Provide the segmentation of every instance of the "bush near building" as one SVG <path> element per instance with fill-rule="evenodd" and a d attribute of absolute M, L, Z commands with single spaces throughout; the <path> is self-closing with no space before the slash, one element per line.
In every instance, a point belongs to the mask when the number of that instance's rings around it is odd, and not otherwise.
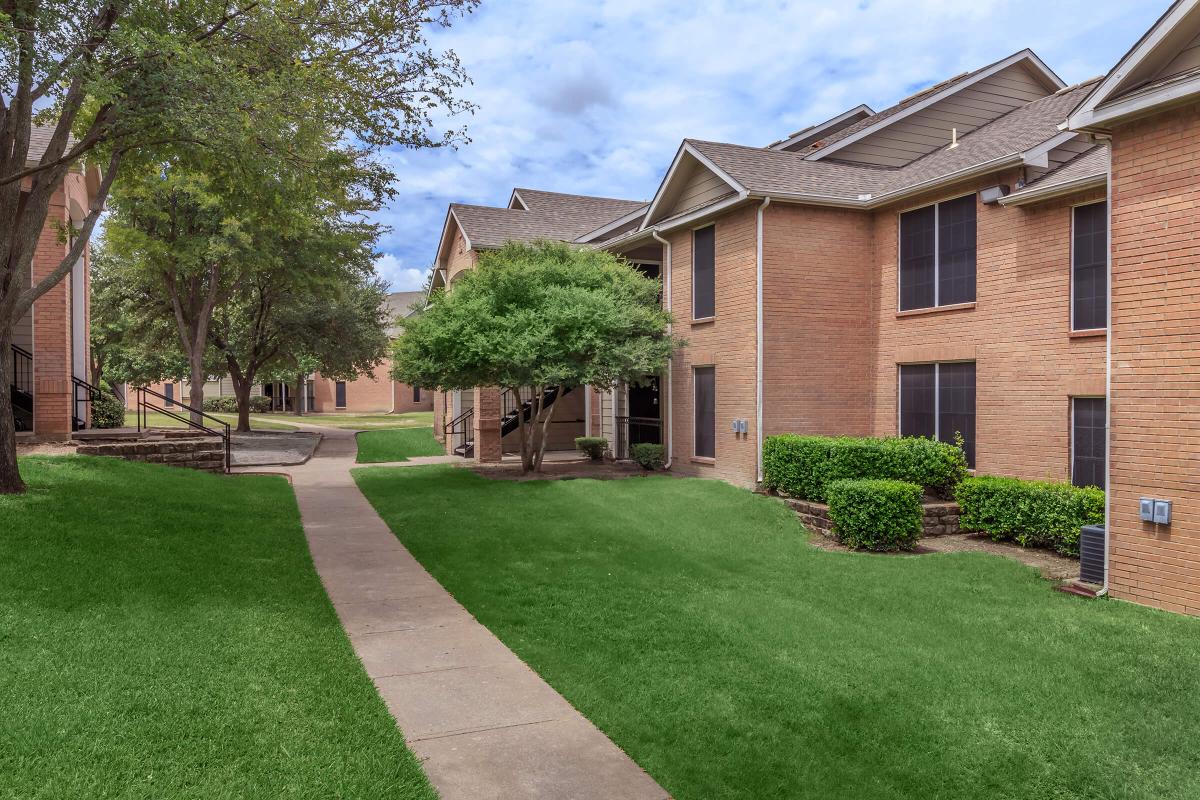
<path fill-rule="evenodd" d="M 1103 524 L 1105 516 L 1105 491 L 1095 487 L 1081 488 L 1066 483 L 1024 480 L 1005 477 L 981 476 L 964 479 L 955 489 L 955 498 L 961 508 L 960 524 L 965 529 L 984 531 L 997 541 L 1006 540 L 1028 547 L 1050 547 L 1066 556 L 1078 557 L 1080 529 L 1084 526 Z"/>
<path fill-rule="evenodd" d="M 838 541 L 852 548 L 880 551 L 909 550 L 922 534 L 922 487 L 909 482 L 885 479 L 850 479 L 836 481 L 828 486 L 829 512 Z"/>
<path fill-rule="evenodd" d="M 829 487 L 835 481 L 851 479 L 889 479 L 915 484 L 930 494 L 945 498 L 952 497 L 955 486 L 966 476 L 967 464 L 962 448 L 956 445 L 919 437 L 886 438 L 830 437 L 785 434 L 766 438 L 763 450 L 764 483 L 766 488 L 781 491 L 795 498 L 825 503 L 829 501 Z"/>

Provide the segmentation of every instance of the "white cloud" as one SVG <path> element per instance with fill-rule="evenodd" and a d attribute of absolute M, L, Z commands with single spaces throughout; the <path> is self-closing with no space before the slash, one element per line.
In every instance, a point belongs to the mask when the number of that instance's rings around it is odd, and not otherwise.
<path fill-rule="evenodd" d="M 427 270 L 405 267 L 400 259 L 394 255 L 386 253 L 376 259 L 374 266 L 378 275 L 390 284 L 391 291 L 414 291 L 423 288 Z"/>
<path fill-rule="evenodd" d="M 420 284 L 421 266 L 431 263 L 449 201 L 504 205 L 514 185 L 640 199 L 650 198 L 684 136 L 762 145 L 863 102 L 880 109 L 926 85 L 1031 47 L 1069 83 L 1106 71 L 1156 18 L 1164 3 L 1132 4 L 1124 0 L 978 0 L 950 5 L 942 0 L 541 0 L 485 0 L 480 10 L 433 37 L 434 46 L 454 48 L 476 82 L 461 93 L 480 106 L 477 114 L 450 124 L 467 124 L 472 143 L 457 150 L 387 153 L 400 179 L 394 204 L 377 216 L 393 229 L 381 243 L 380 271 L 399 287 Z"/>

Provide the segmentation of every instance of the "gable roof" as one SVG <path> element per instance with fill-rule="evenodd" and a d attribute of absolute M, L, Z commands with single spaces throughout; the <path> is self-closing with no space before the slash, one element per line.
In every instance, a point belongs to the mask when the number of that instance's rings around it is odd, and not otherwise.
<path fill-rule="evenodd" d="M 824 138 L 828 138 L 838 131 L 849 127 L 876 114 L 867 104 L 861 104 L 823 122 L 805 128 L 795 132 L 784 138 L 768 145 L 768 149 L 779 150 L 800 150 Z"/>
<path fill-rule="evenodd" d="M 830 157 L 844 148 L 940 102 L 963 90 L 1014 66 L 1022 65 L 1028 69 L 1032 76 L 1044 86 L 1048 93 L 1062 89 L 1066 85 L 1031 49 L 1024 49 L 1005 58 L 975 70 L 963 73 L 920 91 L 883 110 L 852 125 L 841 129 L 814 145 L 807 158 L 814 161 Z"/>
<path fill-rule="evenodd" d="M 410 317 L 417 312 L 413 305 L 422 303 L 426 295 L 424 291 L 389 292 L 384 301 L 384 309 L 391 319 Z"/>
<path fill-rule="evenodd" d="M 1108 133 L 1114 122 L 1138 117 L 1194 100 L 1200 95 L 1200 0 L 1177 0 L 1135 44 L 1070 115 L 1068 123 L 1072 130 Z"/>

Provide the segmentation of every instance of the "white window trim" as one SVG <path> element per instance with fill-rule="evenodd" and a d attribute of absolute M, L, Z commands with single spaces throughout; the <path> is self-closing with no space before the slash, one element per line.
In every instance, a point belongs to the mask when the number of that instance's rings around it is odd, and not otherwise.
<path fill-rule="evenodd" d="M 1069 271 L 1069 330 L 1073 333 L 1107 330 L 1111 309 L 1107 307 L 1108 287 L 1106 287 L 1106 313 L 1105 326 L 1100 328 L 1076 328 L 1074 315 L 1075 307 L 1074 287 L 1075 279 L 1075 256 L 1074 237 L 1076 225 L 1076 213 L 1078 208 L 1096 205 L 1107 204 L 1107 200 L 1093 200 L 1088 202 L 1077 203 L 1070 206 Z M 1108 230 L 1111 224 L 1110 211 L 1106 211 L 1105 217 L 1106 229 L 1105 241 L 1107 248 L 1108 236 Z"/>
<path fill-rule="evenodd" d="M 716 222 L 709 222 L 704 224 L 691 228 L 691 274 L 690 278 L 691 300 L 691 321 L 706 321 L 715 319 L 716 315 L 716 254 L 715 250 L 716 244 Z M 702 317 L 696 317 L 696 281 L 695 277 L 696 261 L 695 235 L 699 231 L 708 228 L 713 228 L 713 310 L 710 315 Z"/>
<path fill-rule="evenodd" d="M 977 191 L 897 211 L 897 274 L 896 281 L 897 296 L 896 313 L 941 308 L 940 299 L 940 254 L 939 250 L 940 238 L 939 223 L 940 205 L 962 199 L 969 196 L 977 198 Z M 934 305 L 903 310 L 901 297 L 902 277 L 902 218 L 904 214 L 925 209 L 932 205 L 934 209 Z M 976 302 L 978 294 L 978 229 L 977 231 L 976 254 L 976 298 L 970 302 Z M 976 219 L 978 227 L 978 202 L 976 202 Z"/>

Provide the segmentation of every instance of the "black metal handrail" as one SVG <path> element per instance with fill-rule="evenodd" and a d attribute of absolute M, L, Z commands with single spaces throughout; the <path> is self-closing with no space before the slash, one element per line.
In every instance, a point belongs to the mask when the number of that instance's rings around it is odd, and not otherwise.
<path fill-rule="evenodd" d="M 658 444 L 662 444 L 662 421 L 658 418 L 627 416 L 616 416 L 617 430 L 617 442 L 614 451 L 620 457 L 628 457 L 628 447 L 633 443 L 635 431 L 639 434 L 638 438 L 639 442 L 651 441 Z"/>
<path fill-rule="evenodd" d="M 462 445 L 465 454 L 466 448 L 470 441 L 468 437 L 473 433 L 474 423 L 474 407 L 465 410 L 446 424 L 444 430 L 451 438 L 451 450 L 455 451 Z M 462 441 L 460 445 L 455 441 L 456 437 L 461 437 Z"/>
<path fill-rule="evenodd" d="M 88 420 L 85 411 L 81 409 L 81 405 L 88 405 L 100 398 L 103 390 L 78 377 L 72 376 L 73 397 L 72 420 L 74 430 L 80 430 L 86 427 Z"/>
<path fill-rule="evenodd" d="M 192 428 L 223 439 L 224 447 L 224 472 L 229 473 L 231 464 L 231 433 L 230 424 L 202 411 L 183 404 L 174 399 L 144 387 L 137 388 L 137 428 L 139 432 L 148 427 L 148 412 L 153 411 L 185 424 Z M 177 409 L 187 412 L 186 416 L 147 400 L 147 396 L 172 404 Z M 192 414 L 216 424 L 215 429 L 193 420 Z"/>
<path fill-rule="evenodd" d="M 33 396 L 33 357 L 31 353 L 13 343 L 11 347 L 12 365 L 12 386 L 22 393 Z"/>

